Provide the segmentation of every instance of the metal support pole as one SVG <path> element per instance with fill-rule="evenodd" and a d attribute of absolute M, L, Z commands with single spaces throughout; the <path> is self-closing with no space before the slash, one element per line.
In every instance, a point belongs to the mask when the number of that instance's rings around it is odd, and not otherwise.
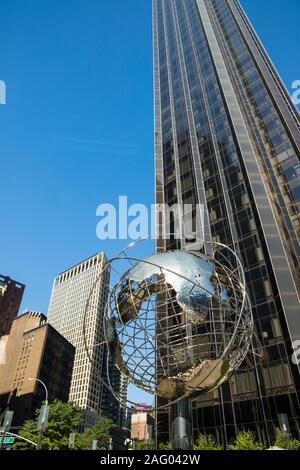
<path fill-rule="evenodd" d="M 2 440 L 0 442 L 0 450 L 2 450 L 4 445 L 4 441 L 6 436 L 7 430 L 8 430 L 6 426 L 3 430 L 3 437 L 1 434 Z"/>
<path fill-rule="evenodd" d="M 188 450 L 192 448 L 192 408 L 191 401 L 188 397 L 176 403 L 171 406 L 171 438 L 172 448 L 175 450 Z"/>
<path fill-rule="evenodd" d="M 4 440 L 0 441 L 0 450 L 3 450 L 4 443 L 5 437 L 7 433 L 10 429 L 14 413 L 14 411 L 7 410 L 4 418 L 2 432 L 3 430 L 3 439 Z"/>
<path fill-rule="evenodd" d="M 43 434 L 43 430 L 41 430 L 43 429 L 39 430 L 38 440 L 36 450 L 40 450 L 41 449 L 41 445 Z"/>
<path fill-rule="evenodd" d="M 16 439 L 21 440 L 30 444 L 36 447 L 37 445 L 38 444 L 29 439 L 23 437 L 17 434 L 13 433 L 9 431 L 7 431 L 6 434 L 9 437 L 14 437 Z M 1 433 L 0 435 L 1 437 Z"/>
<path fill-rule="evenodd" d="M 38 436 L 37 450 L 40 450 L 43 436 L 44 433 L 47 428 L 48 424 L 48 417 L 49 409 L 49 405 L 42 405 L 40 412 L 40 414 L 38 424 L 39 438 Z"/>

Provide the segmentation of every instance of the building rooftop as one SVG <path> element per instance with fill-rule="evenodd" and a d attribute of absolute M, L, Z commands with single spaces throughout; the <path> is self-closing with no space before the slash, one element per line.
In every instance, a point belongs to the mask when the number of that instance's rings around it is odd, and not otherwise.
<path fill-rule="evenodd" d="M 107 259 L 104 252 L 99 252 L 73 265 L 67 269 L 59 273 L 56 277 L 56 278 L 66 273 L 79 266 L 80 266 L 90 260 L 98 256 L 103 255 L 103 256 L 105 260 Z"/>

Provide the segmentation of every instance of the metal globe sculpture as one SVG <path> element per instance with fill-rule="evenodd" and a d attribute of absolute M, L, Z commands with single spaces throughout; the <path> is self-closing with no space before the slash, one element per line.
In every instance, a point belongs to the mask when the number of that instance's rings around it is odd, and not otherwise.
<path fill-rule="evenodd" d="M 250 304 L 246 291 L 244 273 L 239 259 L 233 251 L 224 245 L 205 243 L 201 251 L 212 252 L 209 256 L 201 252 L 180 250 L 158 253 L 141 260 L 131 256 L 126 250 L 108 262 L 104 270 L 114 270 L 114 264 L 118 261 L 126 261 L 128 265 L 109 292 L 105 312 L 103 333 L 110 359 L 119 369 L 127 381 L 156 396 L 167 399 L 158 409 L 176 402 L 186 397 L 207 393 L 217 388 L 228 379 L 244 360 L 251 345 L 253 322 Z M 118 399 L 117 393 L 111 385 L 107 366 L 107 384 Z"/>

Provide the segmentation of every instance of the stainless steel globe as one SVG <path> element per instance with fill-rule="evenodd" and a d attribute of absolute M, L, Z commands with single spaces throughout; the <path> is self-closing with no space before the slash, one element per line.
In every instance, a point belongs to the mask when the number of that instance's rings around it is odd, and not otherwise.
<path fill-rule="evenodd" d="M 150 393 L 168 399 L 166 407 L 184 397 L 210 392 L 227 380 L 243 361 L 250 347 L 253 330 L 253 322 L 251 309 L 246 290 L 243 270 L 239 259 L 231 249 L 223 245 L 213 245 L 205 244 L 204 249 L 213 253 L 209 256 L 201 252 L 178 250 L 155 254 L 142 260 L 134 258 L 126 253 L 126 259 L 130 264 L 130 268 L 123 273 L 111 289 L 105 311 L 104 335 L 109 353 L 113 361 L 130 382 Z"/>

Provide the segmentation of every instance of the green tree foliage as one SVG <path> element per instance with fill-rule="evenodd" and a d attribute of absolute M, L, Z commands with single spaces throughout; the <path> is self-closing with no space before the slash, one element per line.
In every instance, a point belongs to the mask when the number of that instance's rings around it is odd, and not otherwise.
<path fill-rule="evenodd" d="M 163 442 L 159 444 L 159 450 L 172 450 L 172 444 L 169 442 Z"/>
<path fill-rule="evenodd" d="M 288 436 L 285 435 L 281 430 L 277 428 L 276 431 L 276 437 L 275 441 L 274 446 L 287 450 L 300 450 L 300 441 L 292 437 Z"/>
<path fill-rule="evenodd" d="M 230 450 L 264 450 L 264 446 L 261 442 L 257 441 L 254 432 L 250 431 L 246 431 L 238 434 L 234 443 L 228 446 L 229 451 Z"/>
<path fill-rule="evenodd" d="M 200 434 L 195 442 L 193 446 L 193 450 L 222 450 L 222 447 L 218 445 L 213 435 L 208 435 Z"/>
<path fill-rule="evenodd" d="M 71 403 L 64 403 L 60 401 L 55 401 L 49 405 L 49 415 L 48 426 L 43 436 L 41 444 L 41 449 L 66 450 L 69 446 L 69 439 L 70 433 L 75 432 L 75 449 L 87 450 L 91 450 L 93 440 L 98 440 L 98 448 L 108 448 L 111 436 L 110 434 L 116 427 L 112 420 L 102 415 L 93 428 L 86 429 L 83 433 L 78 431 L 79 427 L 82 423 L 82 411 L 78 406 Z M 40 410 L 37 410 L 35 419 L 26 421 L 23 426 L 22 430 L 20 430 L 19 435 L 35 442 L 38 442 L 38 432 L 37 427 Z M 33 448 L 30 444 L 23 441 L 16 441 L 13 447 L 14 450 L 25 450 Z"/>
<path fill-rule="evenodd" d="M 156 448 L 154 443 L 152 442 L 149 443 L 145 441 L 135 441 L 133 447 L 134 450 L 155 450 Z"/>
<path fill-rule="evenodd" d="M 75 431 L 82 422 L 82 413 L 79 407 L 71 403 L 64 403 L 60 401 L 55 401 L 49 405 L 49 415 L 48 426 L 43 436 L 41 444 L 41 448 L 44 449 L 63 450 L 68 448 L 69 437 L 70 433 Z M 19 432 L 19 435 L 35 442 L 38 442 L 38 432 L 37 427 L 40 410 L 38 409 L 34 420 L 27 420 Z M 13 446 L 13 450 L 24 450 L 32 448 L 32 446 L 23 441 L 17 441 Z"/>
<path fill-rule="evenodd" d="M 111 437 L 111 433 L 116 427 L 112 420 L 102 415 L 95 425 L 94 427 L 85 429 L 84 433 L 76 434 L 75 441 L 75 448 L 79 450 L 91 450 L 92 446 L 93 440 L 98 440 L 98 449 L 108 449 L 110 443 Z"/>

